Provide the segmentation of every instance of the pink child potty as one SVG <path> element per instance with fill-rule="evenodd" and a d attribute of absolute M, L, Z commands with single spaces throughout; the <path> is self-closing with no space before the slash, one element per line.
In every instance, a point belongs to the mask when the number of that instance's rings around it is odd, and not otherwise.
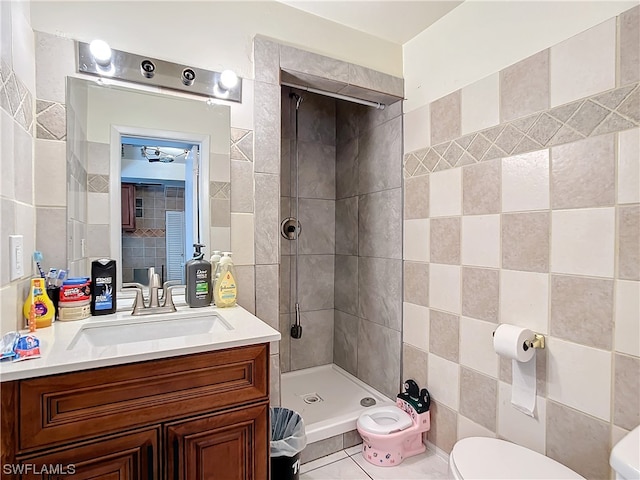
<path fill-rule="evenodd" d="M 363 440 L 363 457 L 372 464 L 380 466 L 392 466 L 400 464 L 405 458 L 424 452 L 426 448 L 422 442 L 422 433 L 430 430 L 430 396 L 426 389 L 420 390 L 414 380 L 407 380 L 404 385 L 406 391 L 397 395 L 396 406 L 388 406 L 369 408 L 360 416 L 357 422 L 357 429 Z"/>

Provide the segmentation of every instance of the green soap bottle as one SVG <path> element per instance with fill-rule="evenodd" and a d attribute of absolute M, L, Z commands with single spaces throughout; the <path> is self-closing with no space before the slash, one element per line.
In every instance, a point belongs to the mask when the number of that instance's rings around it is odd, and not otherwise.
<path fill-rule="evenodd" d="M 201 250 L 205 246 L 200 244 L 194 244 L 195 251 L 192 258 L 185 265 L 186 290 L 185 295 L 187 304 L 191 307 L 205 307 L 210 305 L 212 299 L 211 276 L 211 263 L 203 259 L 204 255 Z"/>

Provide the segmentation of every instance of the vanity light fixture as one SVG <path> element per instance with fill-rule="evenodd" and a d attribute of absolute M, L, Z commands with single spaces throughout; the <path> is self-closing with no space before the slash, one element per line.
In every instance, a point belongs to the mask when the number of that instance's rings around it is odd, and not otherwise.
<path fill-rule="evenodd" d="M 242 103 L 242 80 L 231 69 L 220 72 L 201 69 L 187 65 L 183 65 L 112 49 L 103 41 L 94 40 L 91 44 L 76 42 L 77 46 L 78 72 L 157 87 L 161 87 L 185 92 L 206 97 Z"/>

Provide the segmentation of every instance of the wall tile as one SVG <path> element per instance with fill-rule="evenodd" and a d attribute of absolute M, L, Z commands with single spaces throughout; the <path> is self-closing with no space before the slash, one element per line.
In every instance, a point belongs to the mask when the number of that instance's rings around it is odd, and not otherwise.
<path fill-rule="evenodd" d="M 335 262 L 334 294 L 335 304 L 335 308 L 344 312 L 354 315 L 358 315 L 358 256 L 335 255 Z"/>
<path fill-rule="evenodd" d="M 403 250 L 403 256 L 405 260 L 428 262 L 430 257 L 430 219 L 416 219 L 412 220 L 404 220 Z"/>
<path fill-rule="evenodd" d="M 303 450 L 301 454 L 301 463 L 304 464 L 342 450 L 343 448 L 343 435 L 340 434 L 332 437 L 308 444 Z"/>
<path fill-rule="evenodd" d="M 405 302 L 403 304 L 403 327 L 402 332 L 403 338 L 403 342 L 425 352 L 429 350 L 429 333 L 430 328 L 429 317 L 430 310 L 426 307 Z"/>
<path fill-rule="evenodd" d="M 66 84 L 65 80 L 68 75 L 72 76 L 76 73 L 74 43 L 71 39 L 38 31 L 34 32 L 36 40 L 35 56 L 36 70 L 36 86 L 37 98 L 56 102 L 65 103 Z"/>
<path fill-rule="evenodd" d="M 335 328 L 333 340 L 333 362 L 353 375 L 357 375 L 357 346 L 359 322 L 358 318 L 335 309 L 334 316 L 334 322 Z"/>
<path fill-rule="evenodd" d="M 638 313 L 640 310 L 640 282 L 632 281 L 617 280 L 615 288 L 615 351 L 616 351 L 636 356 L 640 356 L 640 322 L 638 322 Z"/>
<path fill-rule="evenodd" d="M 305 92 L 303 95 L 304 101 L 299 110 L 299 142 L 315 143 L 331 146 L 336 146 L 336 101 L 332 98 L 316 94 Z"/>
<path fill-rule="evenodd" d="M 211 198 L 210 201 L 210 225 L 213 227 L 230 227 L 230 199 L 223 199 Z"/>
<path fill-rule="evenodd" d="M 533 152 L 502 159 L 502 211 L 506 212 L 549 209 L 549 150 L 541 150 Z"/>
<path fill-rule="evenodd" d="M 459 328 L 460 320 L 458 316 L 434 310 L 430 310 L 429 321 L 429 352 L 456 363 L 459 361 Z"/>
<path fill-rule="evenodd" d="M 500 323 L 508 323 L 528 328 L 535 332 L 545 334 L 549 332 L 549 275 L 539 273 L 503 270 L 500 273 Z"/>
<path fill-rule="evenodd" d="M 402 359 L 403 363 L 402 368 L 402 378 L 404 382 L 408 379 L 413 379 L 421 388 L 425 388 L 428 384 L 427 377 L 427 370 L 428 354 L 424 351 L 417 348 L 407 343 L 403 343 L 403 355 Z"/>
<path fill-rule="evenodd" d="M 587 209 L 556 211 L 552 211 L 551 260 L 551 271 L 557 273 L 567 273 L 609 277 L 613 277 L 614 269 L 614 236 L 615 212 L 613 208 L 603 208 L 599 209 Z"/>
<path fill-rule="evenodd" d="M 6 198 L 15 198 L 15 190 L 14 173 L 15 167 L 14 146 L 13 142 L 14 136 L 14 128 L 17 128 L 13 119 L 4 109 L 0 109 L 0 119 L 2 127 L 0 131 L 1 139 L 0 149 L 3 173 L 0 182 L 0 194 Z"/>
<path fill-rule="evenodd" d="M 613 205 L 615 198 L 615 170 L 614 135 L 603 135 L 551 148 L 551 205 L 553 209 L 577 208 L 607 206 Z"/>
<path fill-rule="evenodd" d="M 619 45 L 620 63 L 620 85 L 626 85 L 630 83 L 640 81 L 640 75 L 639 68 L 640 62 L 640 7 L 637 6 L 628 10 L 620 15 L 619 32 L 620 41 Z"/>
<path fill-rule="evenodd" d="M 455 363 L 430 353 L 428 357 L 428 371 L 429 389 L 430 393 L 435 400 L 455 410 L 458 410 L 459 402 L 459 365 Z"/>
<path fill-rule="evenodd" d="M 231 160 L 231 211 L 235 213 L 253 213 L 254 209 L 253 163 L 245 161 Z"/>
<path fill-rule="evenodd" d="M 300 184 L 299 189 L 299 197 L 310 198 L 335 199 L 336 191 L 336 146 L 326 145 L 318 143 L 305 142 L 299 141 L 299 180 Z"/>
<path fill-rule="evenodd" d="M 302 254 L 333 254 L 335 250 L 336 215 L 335 208 L 335 201 L 331 200 L 310 199 L 299 198 L 299 221 L 302 227 L 299 239 L 299 252 Z"/>
<path fill-rule="evenodd" d="M 640 178 L 640 129 L 634 129 L 618 133 L 618 161 L 617 170 L 618 176 L 617 180 L 618 184 L 618 195 L 617 199 L 618 203 L 636 203 L 640 202 L 640 183 L 637 178 Z"/>
<path fill-rule="evenodd" d="M 430 116 L 429 103 L 419 108 L 404 113 L 403 122 L 403 128 L 404 140 L 403 138 L 404 151 L 410 152 L 430 145 Z"/>
<path fill-rule="evenodd" d="M 67 256 L 66 247 L 66 242 L 55 242 L 49 241 L 53 238 L 61 239 L 67 238 L 66 231 L 67 222 L 66 215 L 66 210 L 63 208 L 37 208 L 36 213 L 36 248 L 41 251 L 48 265 L 65 265 Z M 105 225 L 104 229 L 97 227 L 91 231 L 88 240 L 89 250 L 87 254 L 93 256 L 109 256 L 108 241 L 108 229 Z M 11 232 L 3 228 L 2 232 Z M 95 240 L 95 245 L 91 241 Z M 28 258 L 26 254 L 24 259 Z"/>
<path fill-rule="evenodd" d="M 358 316 L 381 325 L 400 331 L 402 319 L 402 260 L 365 257 L 359 257 L 358 264 L 358 290 L 359 312 Z"/>
<path fill-rule="evenodd" d="M 608 422 L 611 416 L 610 388 L 611 382 L 611 369 L 612 353 L 563 341 L 553 337 L 549 337 L 547 346 L 549 379 L 548 380 L 548 397 L 559 402 L 587 413 Z M 586 377 L 589 381 L 585 382 Z"/>
<path fill-rule="evenodd" d="M 358 377 L 392 399 L 399 390 L 401 343 L 401 332 L 385 327 L 361 318 L 359 323 L 358 342 Z"/>
<path fill-rule="evenodd" d="M 481 130 L 496 125 L 500 123 L 499 116 L 499 74 L 495 73 L 461 89 L 461 134 L 463 135 Z"/>
<path fill-rule="evenodd" d="M 458 416 L 458 423 L 457 427 L 458 431 L 458 440 L 465 438 L 472 437 L 481 437 L 496 438 L 496 433 L 475 422 L 460 414 Z"/>
<path fill-rule="evenodd" d="M 401 165 L 402 159 L 402 121 L 401 117 L 397 117 L 361 135 L 359 139 L 358 154 L 358 169 L 359 193 L 364 194 L 388 189 L 401 187 L 402 181 Z"/>
<path fill-rule="evenodd" d="M 450 218 L 435 218 L 430 221 L 430 261 L 434 263 L 438 263 L 460 265 L 461 220 L 459 216 Z"/>
<path fill-rule="evenodd" d="M 403 268 L 404 294 L 404 301 L 418 305 L 429 306 L 429 264 L 425 263 L 403 261 Z"/>
<path fill-rule="evenodd" d="M 335 253 L 345 255 L 358 255 L 358 197 L 351 197 L 335 201 Z"/>
<path fill-rule="evenodd" d="M 283 45 L 280 45 L 280 68 L 284 70 L 291 70 L 297 72 L 305 73 L 345 83 L 348 83 L 349 75 L 349 64 L 345 62 L 292 47 Z"/>
<path fill-rule="evenodd" d="M 359 150 L 358 145 L 358 140 L 354 139 L 338 146 L 336 150 L 336 198 L 340 199 L 352 196 L 358 195 L 359 190 L 358 171 L 358 158 Z"/>
<path fill-rule="evenodd" d="M 254 315 L 256 311 L 255 286 L 255 270 L 254 266 L 249 266 L 235 265 L 238 290 L 238 298 L 237 300 L 238 304 Z"/>
<path fill-rule="evenodd" d="M 280 167 L 280 124 L 279 120 L 280 110 L 280 101 L 281 95 L 280 86 L 263 82 L 256 81 L 254 84 L 254 112 L 255 122 L 254 141 L 255 147 L 254 168 L 255 172 L 264 173 L 278 174 Z"/>
<path fill-rule="evenodd" d="M 402 229 L 402 192 L 400 188 L 392 189 L 361 196 L 358 203 L 358 251 L 360 256 L 372 256 L 398 259 L 402 259 L 402 245 L 400 241 Z"/>
<path fill-rule="evenodd" d="M 434 264 L 430 264 L 428 271 L 429 275 L 428 288 L 429 307 L 454 313 L 460 313 L 461 290 L 460 283 L 461 268 L 457 266 Z M 411 301 L 407 297 L 404 300 Z M 405 286 L 408 282 L 405 279 Z"/>
<path fill-rule="evenodd" d="M 461 135 L 461 90 L 456 91 L 437 100 L 430 103 L 431 145 L 436 145 L 442 142 L 453 140 Z"/>
<path fill-rule="evenodd" d="M 278 272 L 279 268 L 278 265 L 256 265 L 255 270 L 255 300 L 256 316 L 272 327 L 278 329 L 279 317 Z"/>
<path fill-rule="evenodd" d="M 496 431 L 497 389 L 497 380 L 486 376 L 469 369 L 462 367 L 460 374 L 460 404 L 459 413 L 467 417 L 488 429 L 495 432 Z"/>
<path fill-rule="evenodd" d="M 297 370 L 310 367 L 332 363 L 333 359 L 334 315 L 334 309 L 329 310 L 307 311 L 303 311 L 301 315 L 301 323 L 303 327 L 303 334 L 301 339 L 291 339 L 291 370 Z"/>
<path fill-rule="evenodd" d="M 14 150 L 14 158 L 20 160 L 14 162 L 14 180 L 15 196 L 16 200 L 29 204 L 33 204 L 33 180 L 34 176 L 33 167 L 34 150 L 33 145 L 33 139 L 31 135 L 23 129 L 19 127 L 15 127 L 13 140 Z"/>
<path fill-rule="evenodd" d="M 338 150 L 347 143 L 357 138 L 360 134 L 359 127 L 359 120 L 362 114 L 362 108 L 367 108 L 351 102 L 336 101 L 336 145 L 338 146 Z"/>
<path fill-rule="evenodd" d="M 478 164 L 463 167 L 463 215 L 499 213 L 501 209 L 501 187 L 500 160 L 496 159 Z"/>
<path fill-rule="evenodd" d="M 620 279 L 636 280 L 640 280 L 640 250 L 637 245 L 640 245 L 640 206 L 622 206 L 618 208 L 618 233 L 617 237 L 618 241 L 617 247 L 618 259 L 618 275 Z"/>
<path fill-rule="evenodd" d="M 493 347 L 493 337 L 492 335 L 496 328 L 494 323 L 482 321 L 465 317 L 461 317 L 460 322 L 460 363 L 494 378 L 498 378 L 498 372 L 499 358 L 496 354 Z"/>
<path fill-rule="evenodd" d="M 363 443 L 363 441 L 356 429 L 343 434 L 343 441 L 345 449 L 359 445 Z"/>
<path fill-rule="evenodd" d="M 97 193 L 89 192 L 87 195 L 87 217 L 89 220 L 90 224 L 110 224 L 109 211 L 109 193 Z"/>
<path fill-rule="evenodd" d="M 109 144 L 94 142 L 87 142 L 87 154 L 88 158 L 87 171 L 88 174 L 105 175 L 109 176 L 110 170 L 110 148 Z"/>
<path fill-rule="evenodd" d="M 550 331 L 551 335 L 584 345 L 607 350 L 612 350 L 613 324 L 613 314 L 614 298 L 613 293 L 614 281 L 609 279 L 596 279 L 580 277 L 551 275 L 551 314 Z"/>
<path fill-rule="evenodd" d="M 334 255 L 299 255 L 299 298 L 300 308 L 304 311 L 330 309 L 334 308 Z"/>
<path fill-rule="evenodd" d="M 255 259 L 257 264 L 274 264 L 278 263 L 278 244 L 280 240 L 279 226 L 280 222 L 279 217 L 279 179 L 277 175 L 255 174 Z"/>
<path fill-rule="evenodd" d="M 533 213 L 502 214 L 502 267 L 506 269 L 542 272 L 549 272 L 549 240 L 550 216 L 548 212 Z"/>
<path fill-rule="evenodd" d="M 428 440 L 446 453 L 450 453 L 457 440 L 457 412 L 444 405 L 436 398 L 431 404 L 431 429 L 426 433 Z"/>
<path fill-rule="evenodd" d="M 462 314 L 466 316 L 497 323 L 498 319 L 499 295 L 499 271 L 486 269 L 463 267 L 462 272 Z"/>
<path fill-rule="evenodd" d="M 551 71 L 550 77 L 551 89 L 551 106 L 556 106 L 610 89 L 615 87 L 616 39 L 616 19 L 611 19 L 568 39 L 563 42 L 552 47 L 550 55 Z"/>
<path fill-rule="evenodd" d="M 279 84 L 280 63 L 279 48 L 279 44 L 259 35 L 254 38 L 253 44 L 254 52 L 254 63 L 255 80 L 275 84 Z"/>
<path fill-rule="evenodd" d="M 429 174 L 424 176 L 409 178 L 404 181 L 404 220 L 410 219 L 429 218 Z"/>
<path fill-rule="evenodd" d="M 536 398 L 535 417 L 529 417 L 512 406 L 511 399 L 512 394 L 510 385 L 503 382 L 499 382 L 498 417 L 498 433 L 500 437 L 538 452 L 544 455 L 546 452 L 546 400 L 538 395 Z"/>
<path fill-rule="evenodd" d="M 492 267 L 500 267 L 500 215 L 480 215 L 478 216 L 462 216 L 462 245 L 461 260 L 463 265 L 468 265 Z"/>
<path fill-rule="evenodd" d="M 66 174 L 66 142 L 52 141 L 37 139 L 35 143 L 34 155 L 35 169 L 34 188 L 35 186 L 35 201 L 36 205 L 45 206 L 66 206 L 67 185 Z"/>
<path fill-rule="evenodd" d="M 640 358 L 623 355 L 615 353 L 614 396 L 613 422 L 617 425 L 628 430 L 634 429 L 640 422 Z"/>
<path fill-rule="evenodd" d="M 281 397 L 280 392 L 280 365 L 279 354 L 271 354 L 270 357 L 270 406 L 279 406 Z"/>
<path fill-rule="evenodd" d="M 254 242 L 254 214 L 241 214 L 233 213 L 231 216 L 231 248 L 233 252 L 233 257 L 235 265 L 252 265 L 255 263 Z"/>
<path fill-rule="evenodd" d="M 348 68 L 349 74 L 349 85 L 355 85 L 369 90 L 373 90 L 379 92 L 384 92 L 398 97 L 402 97 L 404 93 L 404 82 L 402 78 L 397 77 L 379 72 L 374 70 L 357 65 L 349 64 Z"/>
<path fill-rule="evenodd" d="M 281 338 L 279 347 L 280 353 L 280 369 L 283 374 L 291 370 L 291 342 L 296 340 L 292 340 L 290 334 L 290 329 L 294 322 L 293 314 L 286 313 L 288 314 L 280 314 L 280 326 L 279 330 L 281 333 Z"/>
<path fill-rule="evenodd" d="M 430 209 L 430 217 L 449 216 L 458 215 L 462 214 L 462 168 L 456 168 L 448 170 L 437 172 L 430 175 L 429 203 Z"/>
<path fill-rule="evenodd" d="M 579 474 L 590 480 L 609 478 L 609 467 L 608 462 L 610 451 L 610 428 L 608 424 L 555 402 L 547 402 L 547 437 L 546 441 L 547 455 L 553 459 L 565 465 Z"/>
<path fill-rule="evenodd" d="M 25 261 L 23 265 L 24 277 L 30 277 L 34 271 L 35 266 L 30 258 L 34 250 L 36 250 L 35 240 L 36 236 L 36 209 L 31 205 L 15 203 L 15 233 L 23 235 L 23 256 Z M 62 268 L 57 264 L 50 263 L 44 267 Z M 2 230 L 3 235 L 7 235 L 6 230 Z M 8 251 L 8 249 L 3 251 Z"/>
<path fill-rule="evenodd" d="M 549 83 L 549 50 L 547 49 L 533 55 L 511 66 L 504 69 L 500 72 L 500 117 L 502 122 L 508 121 L 549 108 L 550 104 Z"/>
<path fill-rule="evenodd" d="M 0 290 L 0 326 L 3 332 L 17 331 L 23 328 L 25 323 L 25 320 L 19 311 L 21 311 L 23 302 L 17 301 L 21 297 L 17 284 L 10 284 Z"/>
<path fill-rule="evenodd" d="M 545 347 L 545 349 L 536 353 L 536 386 L 537 396 L 546 397 L 547 393 L 547 353 L 548 351 Z M 499 357 L 499 380 L 512 384 L 512 360 L 505 357 Z"/>
<path fill-rule="evenodd" d="M 295 257 L 288 255 L 281 255 L 280 262 L 279 283 L 280 313 L 289 312 L 294 311 L 294 291 L 292 287 L 295 283 Z"/>
<path fill-rule="evenodd" d="M 109 225 L 93 225 L 88 229 L 87 236 L 87 257 L 109 258 L 110 251 L 109 236 Z M 38 209 L 38 217 L 41 211 L 45 209 Z M 60 259 L 55 263 L 60 263 Z M 57 255 L 61 255 L 60 251 Z"/>

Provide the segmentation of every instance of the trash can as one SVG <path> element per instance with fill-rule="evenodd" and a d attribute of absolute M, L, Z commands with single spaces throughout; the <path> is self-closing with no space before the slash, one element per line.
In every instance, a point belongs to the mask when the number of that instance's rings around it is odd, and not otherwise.
<path fill-rule="evenodd" d="M 289 409 L 278 407 L 272 407 L 270 410 L 271 422 L 271 440 L 270 444 L 271 470 L 271 478 L 274 480 L 298 480 L 300 467 L 300 454 L 306 445 L 306 437 L 303 419 L 297 412 Z"/>

